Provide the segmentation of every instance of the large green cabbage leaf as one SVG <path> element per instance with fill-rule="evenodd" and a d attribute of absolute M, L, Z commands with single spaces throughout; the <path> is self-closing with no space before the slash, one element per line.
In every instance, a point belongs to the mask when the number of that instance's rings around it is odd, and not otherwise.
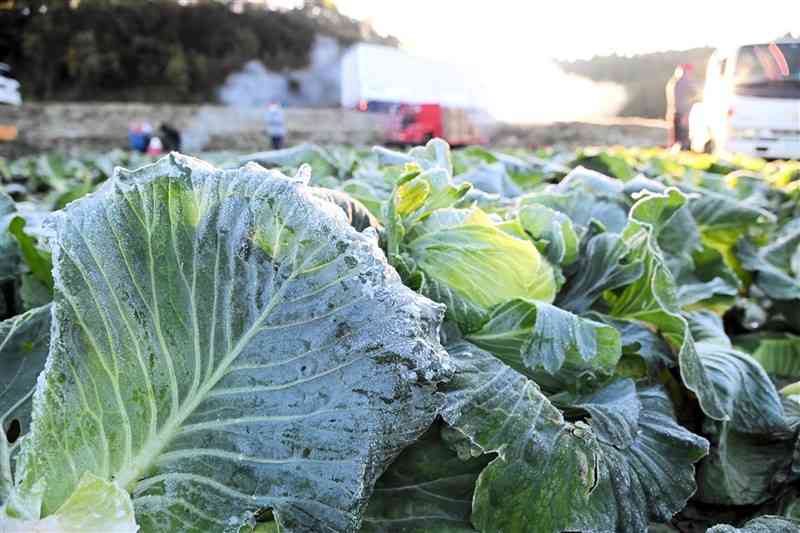
<path fill-rule="evenodd" d="M 458 342 L 447 347 L 458 369 L 454 378 L 442 387 L 448 398 L 442 416 L 449 425 L 463 434 L 481 452 L 499 454 L 479 476 L 474 496 L 472 522 L 481 532 L 532 533 L 553 533 L 572 530 L 586 532 L 645 531 L 650 520 L 665 521 L 682 508 L 695 489 L 693 464 L 707 452 L 707 442 L 676 424 L 670 400 L 660 388 L 637 389 L 631 380 L 614 383 L 610 389 L 580 398 L 578 406 L 593 414 L 590 422 L 567 423 L 560 411 L 543 395 L 536 384 L 488 353 L 466 342 Z"/>
<path fill-rule="evenodd" d="M 42 519 L 54 514 L 74 492 L 87 472 L 130 493 L 142 531 L 236 531 L 258 513 L 270 509 L 282 531 L 356 531 L 375 480 L 401 449 L 416 439 L 432 421 L 439 402 L 434 386 L 448 374 L 436 333 L 443 309 L 402 286 L 373 239 L 350 228 L 338 206 L 315 198 L 306 185 L 253 165 L 224 172 L 190 158 L 174 155 L 133 173 L 122 172 L 98 192 L 68 206 L 56 216 L 53 252 L 55 287 L 53 336 L 46 366 L 34 396 L 33 421 L 17 460 L 15 510 L 33 508 L 40 497 Z"/>

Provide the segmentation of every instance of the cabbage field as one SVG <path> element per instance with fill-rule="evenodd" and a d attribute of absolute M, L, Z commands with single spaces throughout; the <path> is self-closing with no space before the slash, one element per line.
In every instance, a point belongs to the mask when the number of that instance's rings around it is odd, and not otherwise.
<path fill-rule="evenodd" d="M 71 158 L 52 153 L 0 163 L 0 532 L 279 532 L 448 533 L 667 532 L 762 533 L 800 530 L 800 163 L 717 157 L 658 149 L 498 150 L 476 147 L 454 150 L 436 139 L 408 151 L 306 145 L 257 154 L 212 153 L 198 159 L 173 153 L 157 161 L 122 151 Z"/>

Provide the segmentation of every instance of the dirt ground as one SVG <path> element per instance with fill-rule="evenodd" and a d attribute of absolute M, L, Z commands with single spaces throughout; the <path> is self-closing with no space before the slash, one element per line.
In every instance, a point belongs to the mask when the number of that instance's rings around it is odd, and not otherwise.
<path fill-rule="evenodd" d="M 615 118 L 603 121 L 581 122 L 559 122 L 547 124 L 521 125 L 510 125 L 500 126 L 494 136 L 493 144 L 500 147 L 527 147 L 554 146 L 571 148 L 590 145 L 658 146 L 667 144 L 667 126 L 666 121 L 646 119 L 629 119 Z"/>

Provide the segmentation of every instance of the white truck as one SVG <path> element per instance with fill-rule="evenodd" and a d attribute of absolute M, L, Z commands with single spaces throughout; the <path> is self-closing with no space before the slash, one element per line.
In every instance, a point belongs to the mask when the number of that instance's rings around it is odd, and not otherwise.
<path fill-rule="evenodd" d="M 20 105 L 22 101 L 20 93 L 20 85 L 18 81 L 14 79 L 11 75 L 10 67 L 4 63 L 0 63 L 0 104 L 16 105 Z"/>
<path fill-rule="evenodd" d="M 341 104 L 345 108 L 388 113 L 385 142 L 393 144 L 422 144 L 434 137 L 442 137 L 453 145 L 479 144 L 485 142 L 493 122 L 483 108 L 480 87 L 466 72 L 453 65 L 416 56 L 396 48 L 363 43 L 354 45 L 344 55 L 341 65 Z"/>
<path fill-rule="evenodd" d="M 782 40 L 763 44 L 749 44 L 730 49 L 717 49 L 709 59 L 702 101 L 693 107 L 689 119 L 691 147 L 695 151 L 739 153 L 773 159 L 800 159 L 800 40 Z"/>
<path fill-rule="evenodd" d="M 0 142 L 7 141 L 12 141 L 16 139 L 18 135 L 17 125 L 19 112 L 17 108 L 22 102 L 20 91 L 20 83 L 11 76 L 10 67 L 4 63 L 0 63 Z"/>

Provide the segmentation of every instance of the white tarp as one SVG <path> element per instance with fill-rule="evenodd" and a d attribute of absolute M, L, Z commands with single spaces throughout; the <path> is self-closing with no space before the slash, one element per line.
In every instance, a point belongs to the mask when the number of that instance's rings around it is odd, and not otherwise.
<path fill-rule="evenodd" d="M 434 103 L 452 107 L 475 108 L 484 108 L 476 80 L 470 78 L 465 71 L 453 65 L 414 56 L 396 48 L 362 43 L 353 45 L 342 58 L 341 102 L 343 107 L 350 108 L 356 107 L 361 100 L 397 103 Z"/>

